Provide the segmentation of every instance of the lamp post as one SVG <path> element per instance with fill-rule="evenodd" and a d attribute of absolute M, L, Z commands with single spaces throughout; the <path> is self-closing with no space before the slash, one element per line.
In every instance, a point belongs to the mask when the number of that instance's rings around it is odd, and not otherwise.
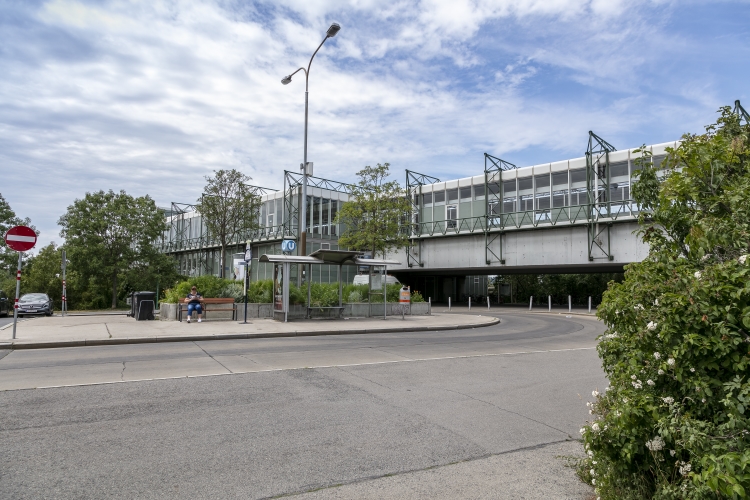
<path fill-rule="evenodd" d="M 327 30 L 326 36 L 310 58 L 307 68 L 301 67 L 281 80 L 281 84 L 288 85 L 292 80 L 292 76 L 298 72 L 303 71 L 306 77 L 305 98 L 304 142 L 304 147 L 302 171 L 303 171 L 302 200 L 300 230 L 300 240 L 299 251 L 306 253 L 307 208 L 307 186 L 308 164 L 307 156 L 308 118 L 308 100 L 309 78 L 310 67 L 315 56 L 327 39 L 335 36 L 340 29 L 340 25 L 334 22 Z"/>

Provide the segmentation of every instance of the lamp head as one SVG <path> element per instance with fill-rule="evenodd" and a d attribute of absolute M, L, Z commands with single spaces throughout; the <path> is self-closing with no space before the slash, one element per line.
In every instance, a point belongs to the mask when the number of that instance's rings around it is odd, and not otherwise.
<path fill-rule="evenodd" d="M 289 84 L 292 80 L 292 79 L 291 75 L 287 75 L 289 76 L 284 77 L 281 81 L 282 84 L 285 85 Z"/>
<path fill-rule="evenodd" d="M 339 24 L 337 23 L 333 23 L 326 32 L 327 38 L 331 38 L 335 36 L 339 31 L 341 28 Z"/>

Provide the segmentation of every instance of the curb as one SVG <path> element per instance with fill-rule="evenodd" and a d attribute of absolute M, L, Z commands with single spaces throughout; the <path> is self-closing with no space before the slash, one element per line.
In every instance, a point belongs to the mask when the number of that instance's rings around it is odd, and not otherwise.
<path fill-rule="evenodd" d="M 303 331 L 296 331 L 283 333 L 233 334 L 204 335 L 184 336 L 152 337 L 119 338 L 82 340 L 17 343 L 0 343 L 0 349 L 20 350 L 28 349 L 58 348 L 121 345 L 151 343 L 186 342 L 221 340 L 234 340 L 312 336 L 346 335 L 387 333 L 455 330 L 472 329 L 495 325 L 501 322 L 501 318 L 493 318 L 492 321 L 480 324 L 444 325 L 429 327 L 413 327 L 399 328 L 393 327 L 377 329 Z"/>

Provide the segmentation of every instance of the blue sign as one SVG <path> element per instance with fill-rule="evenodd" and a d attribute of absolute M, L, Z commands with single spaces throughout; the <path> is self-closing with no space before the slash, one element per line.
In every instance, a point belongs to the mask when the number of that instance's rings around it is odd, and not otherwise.
<path fill-rule="evenodd" d="M 285 252 L 292 252 L 296 250 L 296 241 L 294 240 L 283 240 L 282 243 L 282 251 Z"/>

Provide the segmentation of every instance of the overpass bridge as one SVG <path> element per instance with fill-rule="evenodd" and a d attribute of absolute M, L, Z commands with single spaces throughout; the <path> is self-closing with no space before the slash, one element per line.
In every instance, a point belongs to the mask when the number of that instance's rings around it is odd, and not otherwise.
<path fill-rule="evenodd" d="M 635 233 L 639 208 L 630 195 L 630 185 L 641 155 L 636 149 L 618 150 L 591 131 L 585 157 L 519 168 L 490 154 L 484 154 L 484 173 L 475 176 L 445 181 L 427 175 L 407 170 L 405 190 L 412 204 L 410 219 L 403 225 L 409 236 L 409 247 L 386 257 L 403 263 L 388 270 L 404 281 L 429 276 L 479 276 L 521 273 L 565 273 L 620 272 L 625 264 L 642 260 L 649 250 Z M 244 252 L 245 244 L 253 245 L 252 279 L 271 278 L 272 268 L 256 260 L 263 253 L 281 253 L 280 243 L 284 237 L 298 239 L 299 216 L 301 203 L 301 174 L 285 172 L 283 191 L 253 187 L 263 202 L 257 216 L 261 229 L 237 235 L 227 251 L 225 275 L 231 276 L 232 254 Z M 218 274 L 218 243 L 205 229 L 200 216 L 191 205 L 173 203 L 167 217 L 169 227 L 161 241 L 162 251 L 177 257 L 184 275 Z M 309 176 L 307 248 L 297 250 L 306 255 L 321 249 L 338 249 L 338 235 L 342 229 L 335 222 L 337 212 L 351 194 L 352 185 Z M 646 146 L 653 164 L 658 166 L 666 156 L 666 148 L 678 146 L 677 142 Z M 338 269 L 318 265 L 312 281 L 338 281 Z M 356 270 L 348 269 L 344 281 L 350 283 Z"/>

